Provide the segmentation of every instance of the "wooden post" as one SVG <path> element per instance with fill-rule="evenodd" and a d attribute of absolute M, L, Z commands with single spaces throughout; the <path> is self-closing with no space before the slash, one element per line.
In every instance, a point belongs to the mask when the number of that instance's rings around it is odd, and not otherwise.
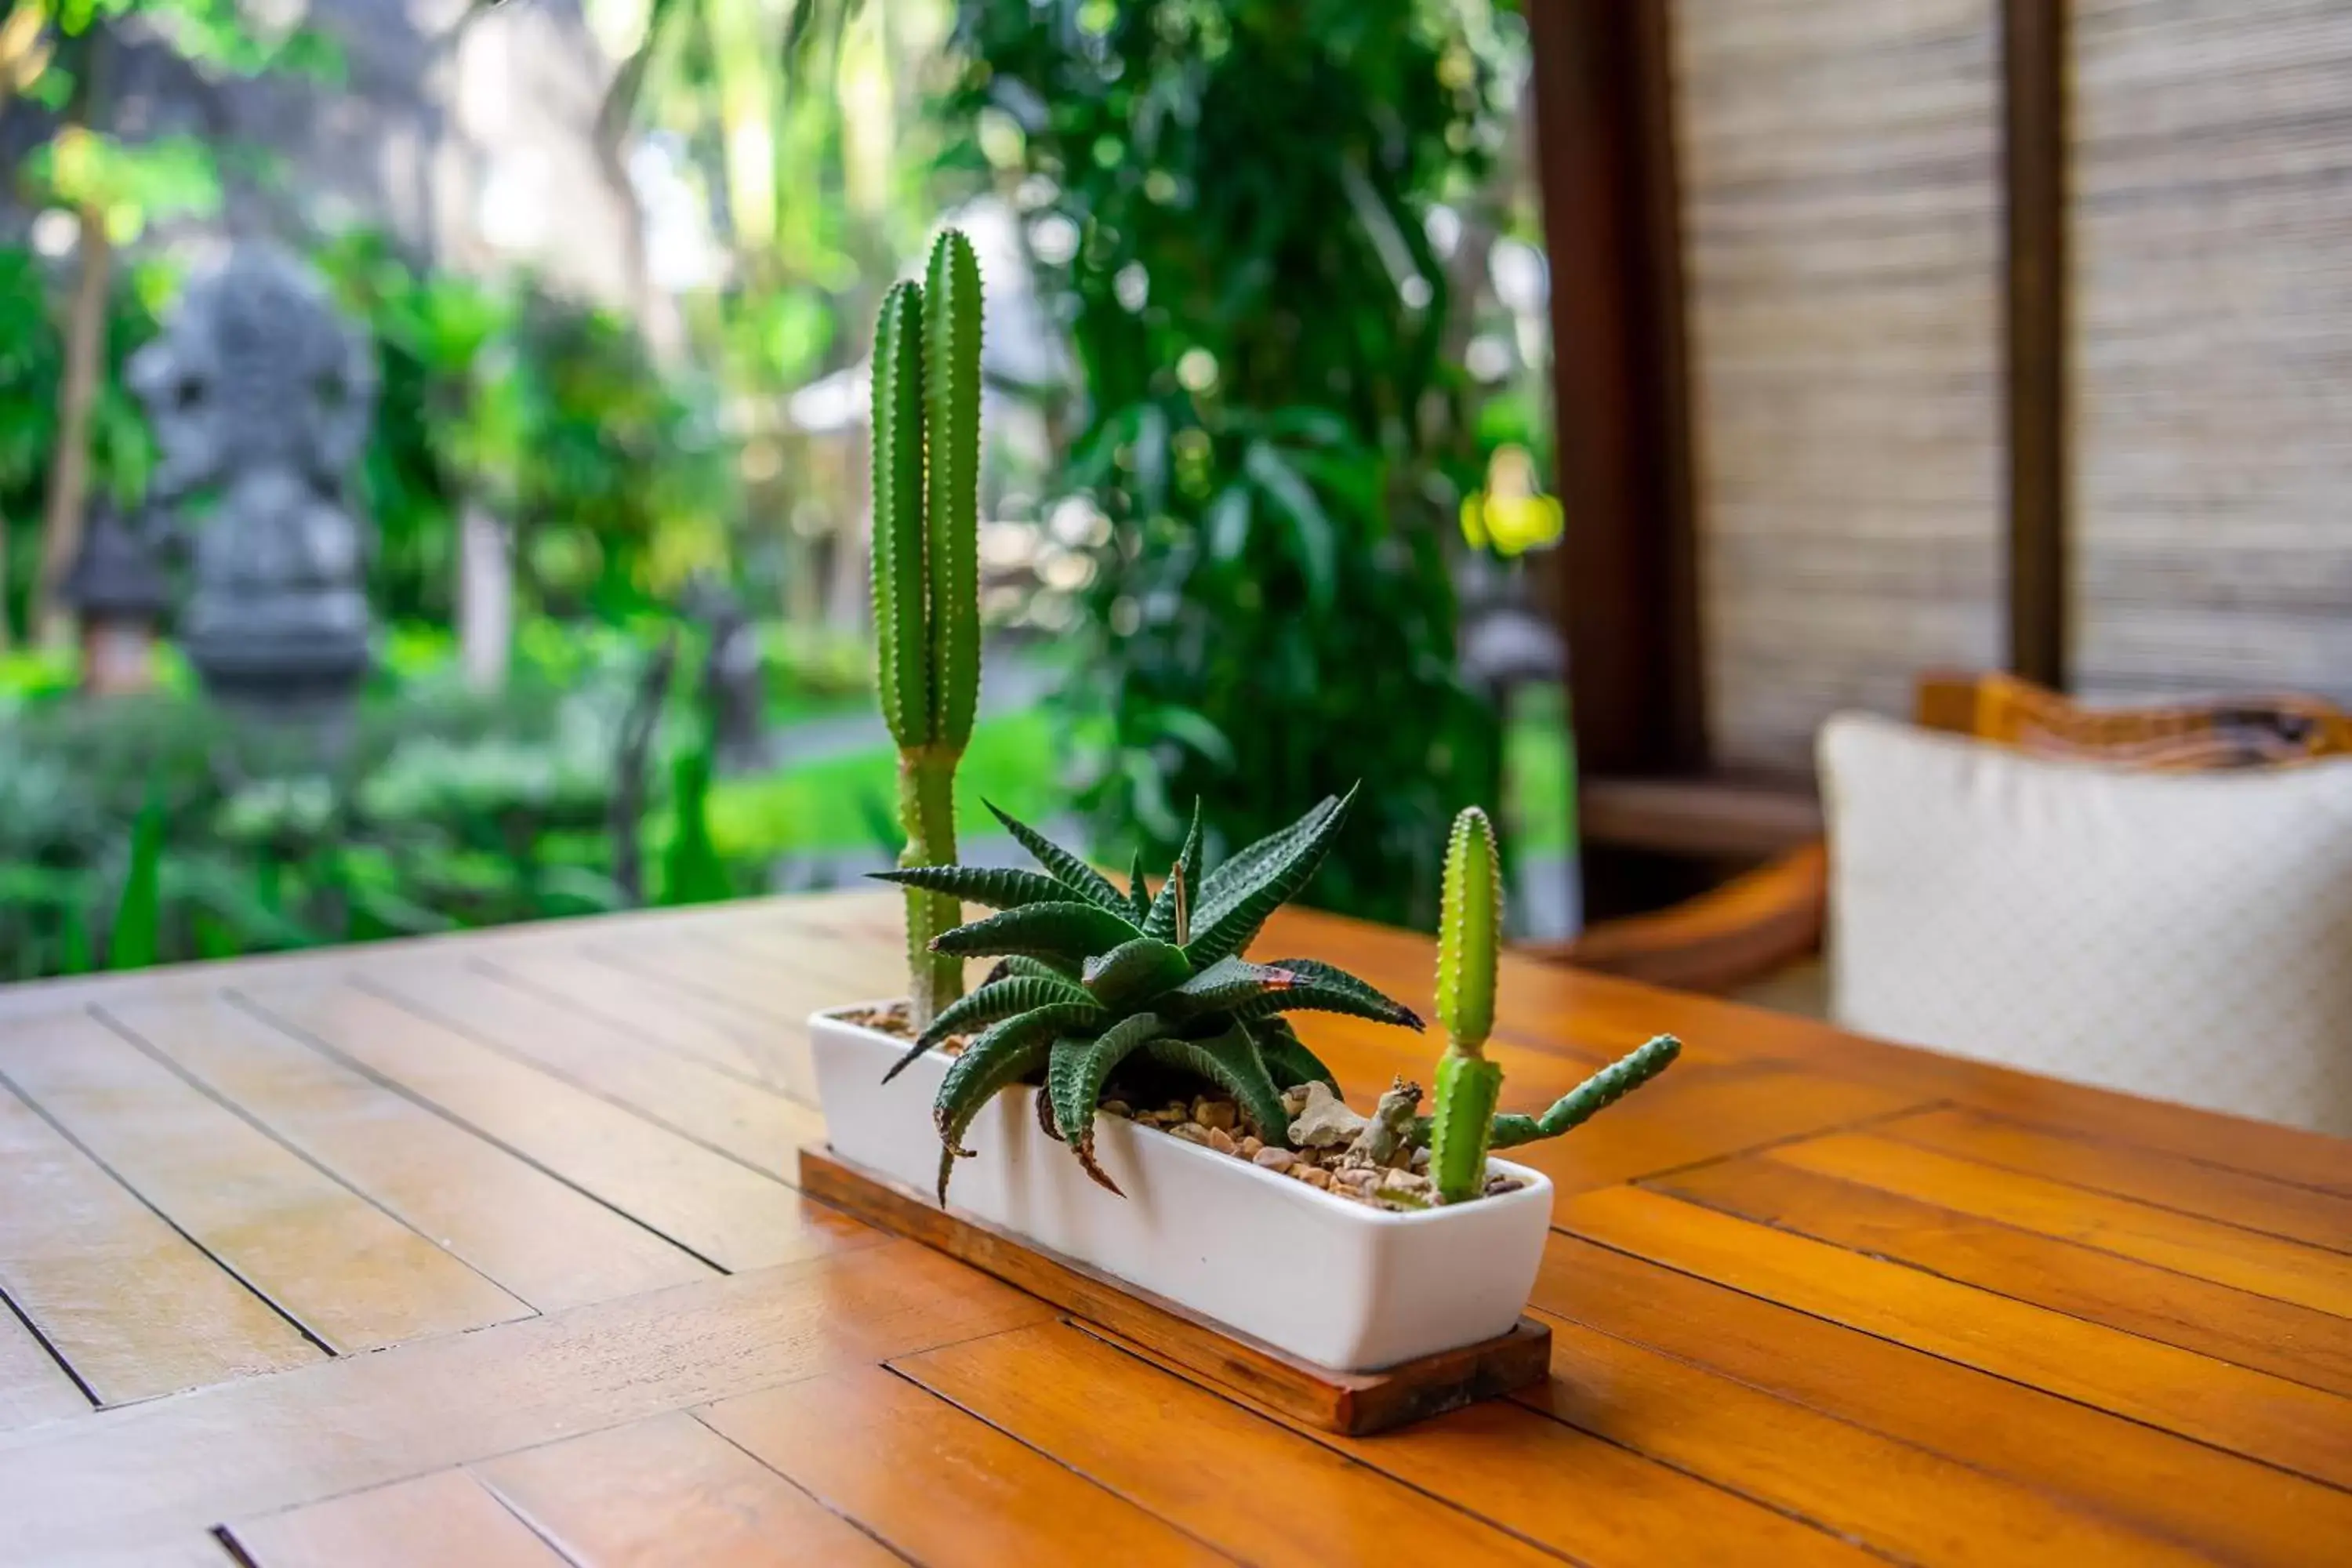
<path fill-rule="evenodd" d="M 2004 115 L 2005 329 L 2008 447 L 2010 669 L 2053 689 L 2064 689 L 2069 679 L 2066 422 L 2066 115 L 2067 0 L 2003 0 L 2001 8 Z"/>

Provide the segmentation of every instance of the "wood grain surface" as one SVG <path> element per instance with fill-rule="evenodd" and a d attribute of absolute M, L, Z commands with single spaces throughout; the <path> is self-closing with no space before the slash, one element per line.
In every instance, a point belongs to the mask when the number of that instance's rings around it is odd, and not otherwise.
<path fill-rule="evenodd" d="M 898 962 L 892 900 L 827 895 L 0 990 L 0 1563 L 372 1563 L 1465 1562 L 2330 1563 L 2352 1536 L 2352 1146 L 1844 1036 L 1826 1026 L 1508 960 L 1495 1046 L 1509 1107 L 1533 1106 L 1656 1030 L 1681 1034 L 1688 1054 L 1659 1085 L 1535 1156 L 1561 1185 L 1533 1310 L 1553 1332 L 1549 1380 L 1520 1394 L 1369 1438 L 1337 1436 L 921 1246 L 887 1238 L 797 1191 L 796 1150 L 820 1136 L 801 1019 L 816 1008 L 889 991 Z M 1425 939 L 1326 917 L 1282 915 L 1260 950 L 1325 956 L 1423 1005 L 1433 960 Z M 1428 1038 L 1308 1016 L 1304 1032 L 1358 1094 L 1434 1059 Z"/>

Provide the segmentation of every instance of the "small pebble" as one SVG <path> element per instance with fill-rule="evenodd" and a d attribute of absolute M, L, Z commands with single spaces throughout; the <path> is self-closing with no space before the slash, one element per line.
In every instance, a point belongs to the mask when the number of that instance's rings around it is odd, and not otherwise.
<path fill-rule="evenodd" d="M 1382 1185 L 1384 1190 L 1399 1190 L 1417 1194 L 1426 1194 L 1433 1184 L 1426 1176 L 1398 1171 L 1387 1172 Z"/>
<path fill-rule="evenodd" d="M 1256 1165 L 1276 1172 L 1290 1171 L 1297 1163 L 1296 1156 L 1287 1150 L 1267 1147 L 1261 1147 L 1248 1156 Z"/>
<path fill-rule="evenodd" d="M 1301 1165 L 1294 1167 L 1291 1173 L 1309 1185 L 1327 1190 L 1332 1185 L 1329 1173 L 1318 1167 Z"/>
<path fill-rule="evenodd" d="M 1238 1152 L 1243 1158 L 1254 1160 L 1265 1146 L 1260 1140 L 1254 1135 L 1245 1135 L 1240 1140 Z"/>
<path fill-rule="evenodd" d="M 1496 1195 L 1517 1190 L 1521 1184 L 1517 1179 L 1505 1174 L 1490 1174 L 1484 1186 L 1484 1194 Z"/>
<path fill-rule="evenodd" d="M 1342 1169 L 1335 1173 L 1334 1180 L 1349 1187 L 1360 1190 L 1370 1190 L 1378 1181 L 1381 1173 L 1370 1167 L 1349 1167 Z"/>
<path fill-rule="evenodd" d="M 1129 1105 L 1124 1101 L 1113 1100 L 1102 1102 L 1098 1112 L 1125 1118 L 1134 1115 Z"/>
<path fill-rule="evenodd" d="M 1209 1130 L 1189 1121 L 1176 1124 L 1169 1129 L 1171 1135 L 1182 1140 L 1205 1146 L 1210 1143 Z"/>
<path fill-rule="evenodd" d="M 1206 1142 L 1209 1147 L 1222 1153 L 1234 1154 L 1238 1152 L 1238 1144 L 1223 1128 L 1212 1125 L 1206 1129 Z"/>
<path fill-rule="evenodd" d="M 1231 1131 L 1238 1122 L 1232 1102 L 1209 1100 L 1202 1099 L 1195 1101 L 1192 1109 L 1192 1120 L 1205 1127 Z"/>
<path fill-rule="evenodd" d="M 1426 1173 L 1430 1166 L 1431 1159 L 1430 1150 L 1424 1146 L 1413 1149 L 1411 1163 L 1411 1169 L 1417 1173 Z"/>
<path fill-rule="evenodd" d="M 1302 1084 L 1282 1093 L 1281 1101 L 1286 1114 L 1295 1119 L 1304 1110 L 1307 1098 L 1307 1086 Z"/>

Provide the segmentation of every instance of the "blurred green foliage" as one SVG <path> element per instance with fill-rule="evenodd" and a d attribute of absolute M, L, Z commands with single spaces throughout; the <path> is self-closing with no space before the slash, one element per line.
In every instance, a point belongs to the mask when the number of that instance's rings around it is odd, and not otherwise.
<path fill-rule="evenodd" d="M 1083 367 L 1087 402 L 1064 481 L 1096 497 L 1117 528 L 1100 574 L 1086 597 L 1079 698 L 1108 710 L 1113 731 L 1087 795 L 1099 849 L 1120 860 L 1136 836 L 1151 864 L 1168 863 L 1197 795 L 1208 819 L 1244 843 L 1287 824 L 1303 804 L 1362 781 L 1365 794 L 1311 895 L 1330 906 L 1377 918 L 1432 923 L 1439 848 L 1459 805 L 1495 799 L 1499 753 L 1495 716 L 1455 679 L 1455 607 L 1444 544 L 1477 452 L 1462 373 L 1444 362 L 1450 280 L 1423 230 L 1425 204 L 1475 179 L 1505 133 L 1496 79 L 1496 18 L 1475 0 L 1090 0 L 1079 6 L 962 0 L 954 41 L 961 71 L 946 110 L 974 129 L 964 160 L 1003 164 Z"/>

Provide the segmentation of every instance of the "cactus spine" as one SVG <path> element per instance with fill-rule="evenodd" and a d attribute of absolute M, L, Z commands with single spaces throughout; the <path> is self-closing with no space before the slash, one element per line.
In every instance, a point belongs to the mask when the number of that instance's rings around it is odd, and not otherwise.
<path fill-rule="evenodd" d="M 979 686 L 980 635 L 977 585 L 977 488 L 979 463 L 981 285 L 974 250 L 961 233 L 949 229 L 934 245 L 924 285 L 898 282 L 885 295 L 872 355 L 873 584 L 879 700 L 899 753 L 899 812 L 906 840 L 900 868 L 947 866 L 956 862 L 951 782 L 970 737 Z M 952 895 L 909 887 L 906 894 L 911 1009 L 919 1030 L 962 994 L 961 960 L 930 951 L 931 939 L 961 923 L 961 905 Z"/>
<path fill-rule="evenodd" d="M 1474 805 L 1461 812 L 1452 828 L 1444 871 L 1436 1012 L 1450 1038 L 1435 1074 L 1436 1095 L 1431 1131 L 1431 1174 L 1442 1202 L 1460 1202 L 1478 1195 L 1483 1190 L 1490 1127 L 1502 1080 L 1501 1066 L 1485 1059 L 1482 1049 L 1492 1026 L 1502 901 L 1495 835 L 1485 813 Z"/>

